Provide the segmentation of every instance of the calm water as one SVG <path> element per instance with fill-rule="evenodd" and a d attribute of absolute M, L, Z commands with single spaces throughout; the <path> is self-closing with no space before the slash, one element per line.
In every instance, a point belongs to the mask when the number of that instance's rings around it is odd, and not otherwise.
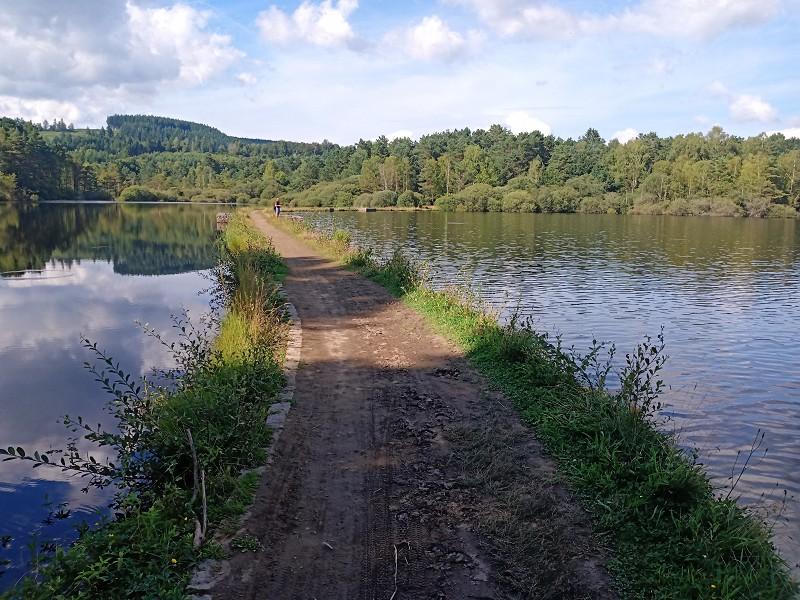
<path fill-rule="evenodd" d="M 68 433 L 58 419 L 65 414 L 85 417 L 89 422 L 110 425 L 104 406 L 108 399 L 81 365 L 90 357 L 80 344 L 81 333 L 97 343 L 122 363 L 125 370 L 144 375 L 154 367 L 169 367 L 168 358 L 156 342 L 142 334 L 136 320 L 166 332 L 171 325 L 170 315 L 185 308 L 196 316 L 208 310 L 208 298 L 197 293 L 209 284 L 201 273 L 215 264 L 215 207 L 60 204 L 25 207 L 0 204 L 0 272 L 7 273 L 0 277 L 0 444 L 45 450 L 63 445 Z M 40 541 L 70 539 L 74 526 L 81 521 L 95 522 L 99 515 L 93 511 L 108 500 L 96 492 L 82 493 L 83 481 L 68 477 L 55 469 L 31 469 L 30 463 L 0 462 L 0 535 L 13 535 L 11 546 L 0 550 L 0 559 L 12 561 L 0 581 L 0 589 L 11 585 L 23 572 L 31 533 Z M 71 517 L 45 525 L 49 513 L 68 501 Z"/>
<path fill-rule="evenodd" d="M 568 344 L 584 350 L 594 338 L 616 342 L 620 358 L 647 334 L 656 335 L 663 323 L 670 357 L 664 379 L 671 385 L 664 396 L 671 421 L 666 426 L 679 430 L 681 443 L 699 449 L 701 458 L 720 486 L 726 486 L 738 451 L 748 451 L 759 429 L 766 432 L 764 447 L 735 490 L 744 500 L 774 513 L 786 490 L 790 499 L 776 525 L 777 541 L 789 563 L 800 562 L 800 361 L 800 222 L 789 220 L 751 220 L 712 218 L 481 214 L 401 213 L 308 213 L 305 219 L 324 228 L 340 227 L 351 231 L 355 241 L 387 254 L 397 247 L 431 264 L 435 285 L 465 281 L 506 316 L 516 308 L 533 317 L 539 330 L 561 333 Z"/>

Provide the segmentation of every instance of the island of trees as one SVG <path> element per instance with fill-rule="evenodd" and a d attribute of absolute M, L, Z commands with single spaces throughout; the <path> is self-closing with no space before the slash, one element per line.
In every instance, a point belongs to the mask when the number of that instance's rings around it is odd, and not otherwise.
<path fill-rule="evenodd" d="M 423 136 L 419 140 L 379 138 L 346 146 L 326 142 L 310 143 L 237 138 L 205 125 L 161 117 L 114 115 L 99 129 L 76 129 L 61 122 L 39 124 L 4 118 L 0 119 L 0 200 L 53 199 L 117 199 L 123 201 L 228 201 L 269 204 L 278 198 L 291 207 L 412 207 L 432 205 L 444 210 L 530 212 L 566 212 L 749 216 L 797 216 L 800 205 L 800 139 L 764 134 L 748 138 L 733 136 L 714 126 L 709 132 L 662 137 L 650 132 L 627 142 L 606 141 L 593 128 L 577 139 L 564 139 L 536 132 L 515 134 L 496 124 L 488 129 L 447 131 Z"/>

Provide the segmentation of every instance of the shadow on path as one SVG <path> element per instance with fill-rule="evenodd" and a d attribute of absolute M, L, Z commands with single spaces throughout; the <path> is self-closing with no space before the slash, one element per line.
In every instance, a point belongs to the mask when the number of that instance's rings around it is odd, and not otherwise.
<path fill-rule="evenodd" d="M 293 408 L 245 526 L 263 544 L 263 551 L 233 557 L 230 574 L 213 590 L 214 597 L 277 600 L 298 599 L 559 598 L 609 598 L 616 597 L 585 515 L 556 479 L 553 464 L 504 399 L 486 385 L 451 344 L 431 331 L 422 318 L 380 287 L 316 255 L 307 245 L 269 225 L 258 213 L 253 220 L 270 237 L 290 268 L 284 287 L 303 321 L 303 345 Z"/>

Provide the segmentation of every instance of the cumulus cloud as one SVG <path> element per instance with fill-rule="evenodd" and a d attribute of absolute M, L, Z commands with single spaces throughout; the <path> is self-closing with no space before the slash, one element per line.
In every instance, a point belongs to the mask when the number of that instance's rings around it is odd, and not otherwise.
<path fill-rule="evenodd" d="M 614 133 L 612 139 L 617 139 L 620 143 L 624 144 L 631 140 L 638 138 L 639 133 L 636 129 L 632 128 L 626 128 Z"/>
<path fill-rule="evenodd" d="M 662 36 L 709 38 L 731 29 L 751 26 L 765 22 L 775 17 L 780 5 L 780 0 L 642 0 L 637 4 L 620 11 L 603 14 L 576 11 L 564 8 L 556 4 L 534 0 L 450 0 L 450 3 L 466 6 L 475 12 L 480 19 L 499 34 L 505 36 L 536 37 L 562 37 L 585 33 L 598 33 L 614 31 L 638 32 Z"/>
<path fill-rule="evenodd" d="M 264 40 L 274 43 L 283 44 L 297 40 L 319 46 L 330 47 L 352 46 L 356 41 L 356 36 L 348 20 L 349 15 L 358 7 L 358 0 L 324 0 L 318 4 L 305 0 L 290 14 L 273 5 L 258 15 L 256 23 Z"/>
<path fill-rule="evenodd" d="M 768 135 L 782 134 L 785 138 L 795 138 L 800 139 L 800 127 L 791 127 L 785 129 L 773 131 L 768 132 Z"/>
<path fill-rule="evenodd" d="M 393 132 L 387 135 L 387 139 L 392 140 L 406 138 L 413 139 L 414 135 L 413 131 L 406 129 L 402 129 Z"/>
<path fill-rule="evenodd" d="M 468 42 L 462 34 L 451 29 L 440 17 L 434 15 L 425 17 L 416 24 L 405 29 L 391 32 L 386 36 L 387 40 L 391 45 L 399 48 L 407 55 L 417 59 L 428 60 L 437 59 L 450 60 L 463 54 L 467 48 Z"/>
<path fill-rule="evenodd" d="M 733 119 L 740 122 L 757 122 L 766 123 L 775 121 L 778 117 L 778 113 L 776 109 L 764 99 L 757 95 L 745 94 L 738 94 L 731 91 L 722 82 L 716 81 L 708 86 L 708 91 L 713 95 L 723 98 L 727 101 L 730 114 Z"/>
<path fill-rule="evenodd" d="M 504 120 L 505 125 L 515 134 L 526 132 L 538 131 L 545 135 L 551 135 L 552 129 L 549 124 L 538 118 L 529 114 L 525 111 L 517 110 L 507 114 Z"/>
<path fill-rule="evenodd" d="M 10 114 L 31 118 L 44 114 L 77 120 L 89 113 L 101 111 L 98 102 L 107 101 L 119 102 L 129 97 L 146 97 L 155 93 L 163 84 L 198 85 L 223 72 L 244 55 L 233 44 L 230 37 L 209 30 L 212 13 L 179 3 L 167 7 L 151 8 L 132 1 L 111 0 L 100 3 L 90 0 L 31 2 L 0 1 L 0 45 L 3 49 L 3 59 L 0 63 L 0 93 L 3 109 Z"/>
<path fill-rule="evenodd" d="M 765 123 L 774 121 L 777 117 L 777 110 L 760 97 L 746 94 L 742 94 L 734 98 L 729 107 L 731 115 L 735 120 L 742 122 L 758 122 Z"/>
<path fill-rule="evenodd" d="M 10 96 L 0 96 L 0 115 L 9 115 L 31 121 L 39 122 L 56 117 L 61 118 L 66 122 L 73 122 L 79 119 L 81 112 L 78 106 L 70 102 L 45 99 L 27 99 Z"/>
<path fill-rule="evenodd" d="M 171 58 L 177 62 L 179 71 L 179 79 L 190 84 L 198 84 L 204 82 L 217 73 L 222 71 L 243 56 L 242 52 L 232 46 L 230 36 L 205 31 L 211 15 L 210 11 L 201 11 L 184 4 L 177 4 L 168 8 L 141 8 L 130 2 L 126 5 L 133 45 L 137 52 L 144 51 L 145 56 Z"/>

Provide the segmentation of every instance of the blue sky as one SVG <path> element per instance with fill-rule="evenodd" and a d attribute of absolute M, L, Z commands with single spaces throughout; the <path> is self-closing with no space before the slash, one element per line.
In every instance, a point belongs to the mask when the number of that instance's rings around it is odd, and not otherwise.
<path fill-rule="evenodd" d="M 208 123 L 236 136 L 350 142 L 383 134 L 412 136 L 455 127 L 481 128 L 498 122 L 516 131 L 537 129 L 563 137 L 577 136 L 594 126 L 608 139 L 652 131 L 663 135 L 707 130 L 715 123 L 738 135 L 777 131 L 800 137 L 800 0 L 645 0 L 582 2 L 575 0 L 319 0 L 270 2 L 262 0 L 207 1 L 119 0 L 0 0 L 0 114 L 40 120 L 59 116 L 80 126 L 98 126 L 111 113 L 159 114 Z"/>

